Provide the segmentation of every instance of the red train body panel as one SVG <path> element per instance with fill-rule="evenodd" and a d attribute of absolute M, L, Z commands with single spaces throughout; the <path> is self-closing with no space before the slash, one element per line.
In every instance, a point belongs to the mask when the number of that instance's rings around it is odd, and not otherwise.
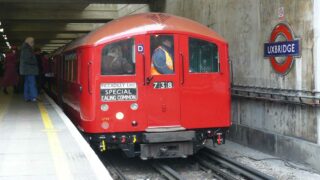
<path fill-rule="evenodd" d="M 206 139 L 212 139 L 219 144 L 224 141 L 224 135 L 231 123 L 230 118 L 230 89 L 228 55 L 228 47 L 226 41 L 212 30 L 196 22 L 180 17 L 167 14 L 149 13 L 129 16 L 113 21 L 64 47 L 53 55 L 54 82 L 50 92 L 71 118 L 76 126 L 87 135 L 89 140 L 98 144 L 102 150 L 119 146 L 129 156 L 135 156 L 140 154 L 142 158 L 183 157 L 195 153 Z M 171 43 L 170 56 L 174 64 L 173 73 L 167 74 L 153 75 L 151 71 L 154 62 L 155 50 L 162 45 L 166 38 Z M 111 73 L 112 66 L 108 62 L 120 64 L 122 71 L 127 73 L 119 74 L 120 70 L 114 70 L 115 74 Z M 107 58 L 120 57 L 126 60 L 112 61 Z M 162 147 L 171 147 L 172 151 Z"/>

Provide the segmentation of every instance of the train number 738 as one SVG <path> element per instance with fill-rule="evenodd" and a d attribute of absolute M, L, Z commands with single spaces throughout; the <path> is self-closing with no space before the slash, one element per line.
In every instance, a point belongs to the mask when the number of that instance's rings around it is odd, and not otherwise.
<path fill-rule="evenodd" d="M 156 89 L 169 89 L 173 88 L 173 82 L 169 81 L 162 81 L 160 82 L 154 82 L 153 84 L 153 88 Z"/>

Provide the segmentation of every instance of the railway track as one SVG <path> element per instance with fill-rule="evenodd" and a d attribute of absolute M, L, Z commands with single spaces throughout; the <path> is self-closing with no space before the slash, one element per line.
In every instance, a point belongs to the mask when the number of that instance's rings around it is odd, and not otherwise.
<path fill-rule="evenodd" d="M 211 149 L 206 148 L 202 150 L 196 156 L 197 161 L 203 166 L 210 169 L 216 173 L 218 175 L 224 179 L 232 180 L 236 180 L 240 178 L 242 179 L 265 180 L 272 180 L 276 179 L 272 177 L 262 173 L 259 171 L 250 167 L 246 166 L 219 153 Z"/>
<path fill-rule="evenodd" d="M 121 170 L 120 167 L 119 167 L 115 165 L 107 158 L 103 157 L 103 155 L 104 154 L 98 153 L 99 158 L 101 159 L 104 164 L 108 169 L 110 173 L 113 178 L 113 179 L 122 180 L 128 180 L 124 174 Z"/>
<path fill-rule="evenodd" d="M 156 171 L 157 171 L 167 179 L 170 180 L 183 180 L 186 178 L 184 178 L 176 171 L 169 166 L 158 162 L 153 162 L 152 165 Z"/>
<path fill-rule="evenodd" d="M 113 178 L 121 180 L 138 179 L 165 179 L 172 180 L 197 179 L 237 180 L 241 179 L 268 180 L 276 179 L 237 162 L 213 150 L 205 148 L 199 152 L 196 156 L 185 159 L 152 160 L 147 161 L 143 161 L 138 158 L 132 159 L 128 159 L 120 156 L 120 153 L 115 153 L 111 155 L 99 155 L 101 159 L 110 172 Z M 197 168 L 191 168 L 191 166 L 197 166 Z M 137 168 L 142 171 L 137 172 Z M 197 176 L 193 175 L 197 173 Z"/>

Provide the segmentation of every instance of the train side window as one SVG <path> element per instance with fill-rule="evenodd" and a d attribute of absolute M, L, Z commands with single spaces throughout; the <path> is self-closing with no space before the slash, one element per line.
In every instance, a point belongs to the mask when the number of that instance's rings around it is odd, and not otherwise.
<path fill-rule="evenodd" d="M 72 78 L 73 82 L 77 82 L 78 76 L 78 62 L 77 55 L 75 55 L 75 59 L 73 61 L 73 80 Z"/>
<path fill-rule="evenodd" d="M 77 60 L 77 56 L 76 52 L 75 52 L 68 54 L 64 56 L 65 71 L 65 80 L 68 81 L 72 82 L 76 82 L 78 77 L 77 74 L 78 73 L 77 68 L 78 68 L 77 65 L 78 61 Z"/>
<path fill-rule="evenodd" d="M 132 39 L 123 40 L 106 45 L 102 50 L 101 71 L 101 75 L 131 75 L 135 74 L 135 50 L 134 39 L 130 38 Z"/>
<path fill-rule="evenodd" d="M 151 75 L 172 74 L 174 73 L 174 42 L 173 35 L 153 35 L 150 40 L 151 44 L 151 60 L 152 58 L 151 67 Z"/>
<path fill-rule="evenodd" d="M 193 38 L 189 38 L 189 72 L 192 73 L 208 73 L 219 72 L 219 59 L 218 48 L 216 44 L 203 40 Z"/>

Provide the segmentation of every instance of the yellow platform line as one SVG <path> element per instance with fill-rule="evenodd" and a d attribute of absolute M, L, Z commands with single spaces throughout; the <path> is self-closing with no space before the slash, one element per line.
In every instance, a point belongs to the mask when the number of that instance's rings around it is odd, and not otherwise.
<path fill-rule="evenodd" d="M 5 114 L 7 113 L 8 109 L 9 106 L 11 102 L 12 96 L 11 94 L 7 95 L 0 94 L 0 122 L 1 122 Z"/>
<path fill-rule="evenodd" d="M 66 156 L 63 149 L 62 150 L 61 144 L 59 140 L 59 138 L 56 132 L 57 132 L 53 125 L 51 120 L 43 103 L 39 102 L 38 105 L 41 115 L 44 126 L 48 137 L 50 149 L 51 149 L 51 154 L 54 162 L 55 168 L 57 175 L 60 180 L 64 179 L 69 180 L 73 179 L 72 173 L 71 173 Z"/>

